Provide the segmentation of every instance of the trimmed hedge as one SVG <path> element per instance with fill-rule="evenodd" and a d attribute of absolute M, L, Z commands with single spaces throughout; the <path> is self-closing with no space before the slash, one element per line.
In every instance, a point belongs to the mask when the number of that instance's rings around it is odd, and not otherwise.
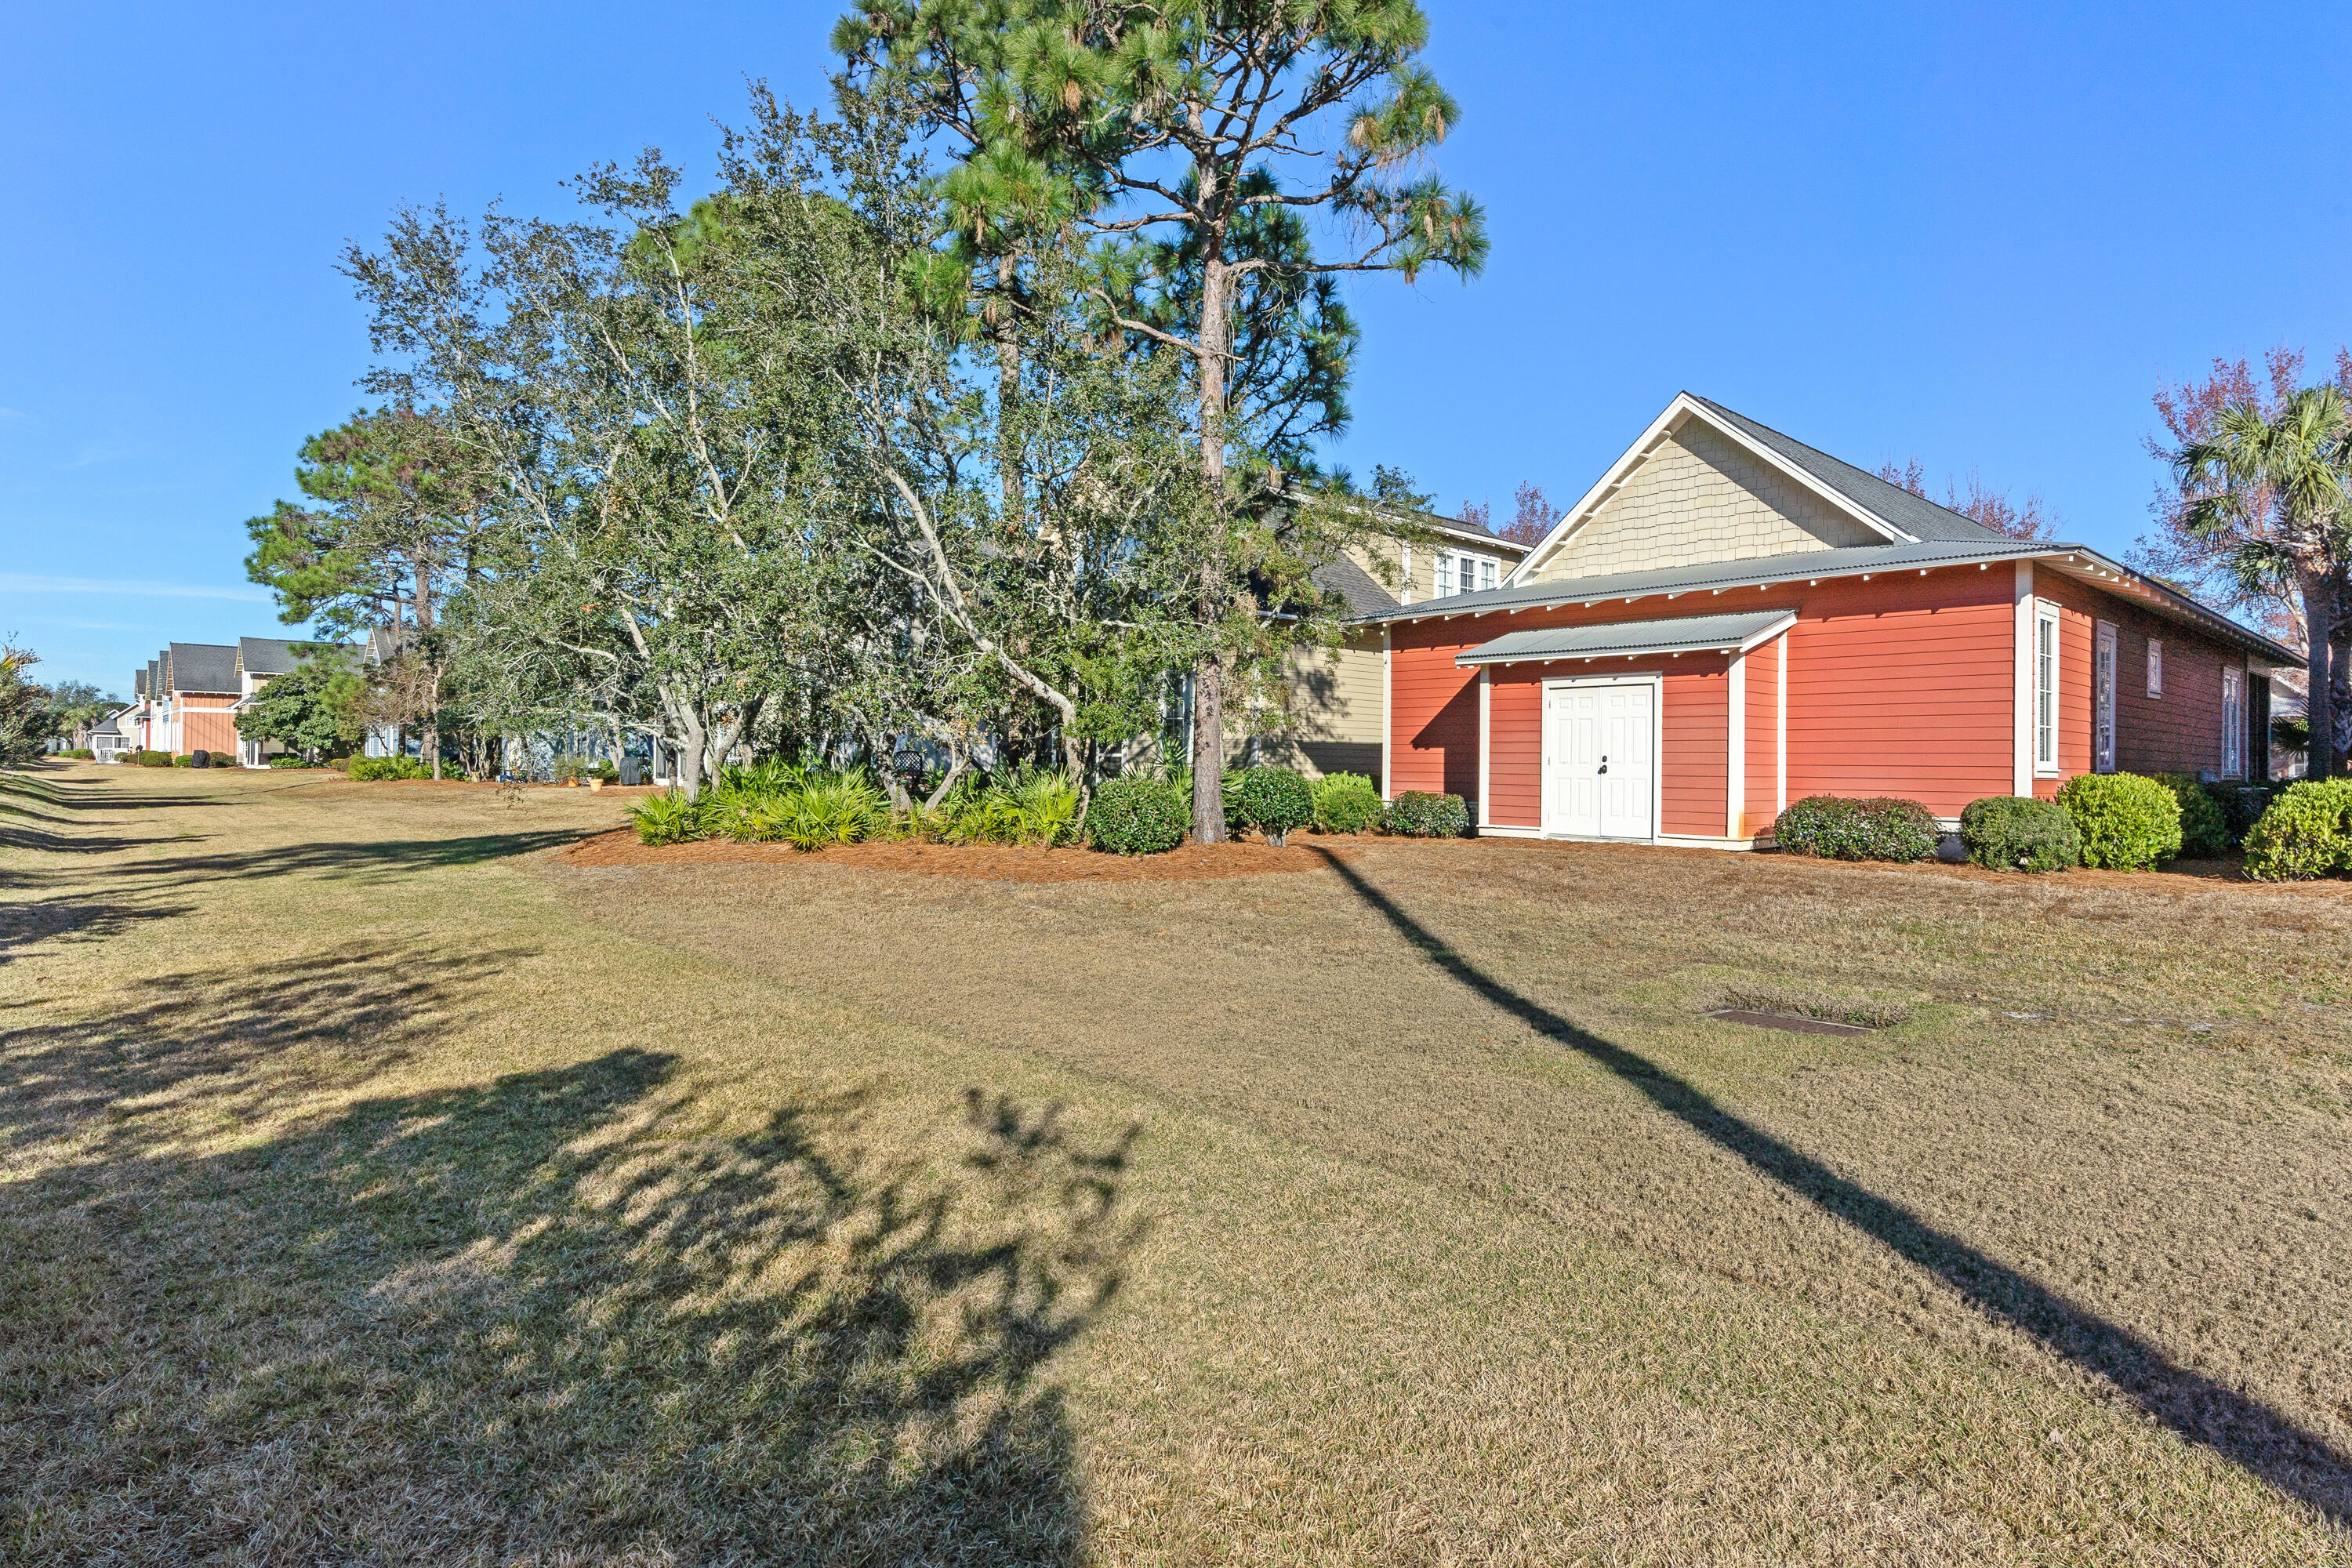
<path fill-rule="evenodd" d="M 1182 844 L 1191 826 L 1190 804 L 1168 783 L 1142 776 L 1124 776 L 1107 781 L 1094 791 L 1087 816 L 1089 845 L 1098 850 L 1127 855 L 1159 854 Z"/>
<path fill-rule="evenodd" d="M 139 750 L 131 754 L 137 765 L 148 767 L 167 767 L 173 765 L 173 756 L 167 752 L 150 750 Z"/>
<path fill-rule="evenodd" d="M 172 755 L 170 765 L 176 768 L 188 767 L 194 767 L 194 757 L 193 753 Z"/>
<path fill-rule="evenodd" d="M 1264 833 L 1271 844 L 1281 846 L 1290 831 L 1309 826 L 1315 818 L 1315 804 L 1311 785 L 1297 773 L 1278 767 L 1256 766 L 1242 772 L 1233 795 L 1233 814 L 1242 824 Z"/>
<path fill-rule="evenodd" d="M 1893 797 L 1851 798 L 1815 795 L 1790 804 L 1774 822 L 1773 835 L 1782 851 L 1805 856 L 1845 860 L 1917 861 L 1933 856 L 1942 835 L 1937 817 L 1917 802 Z"/>
<path fill-rule="evenodd" d="M 1466 803 L 1461 795 L 1407 791 L 1390 803 L 1383 815 L 1384 826 L 1389 833 L 1419 837 L 1462 837 L 1468 832 L 1470 822 Z"/>
<path fill-rule="evenodd" d="M 351 760 L 347 773 L 352 780 L 362 782 L 419 780 L 430 778 L 430 771 L 420 759 L 404 756 L 357 757 Z"/>
<path fill-rule="evenodd" d="M 297 769 L 307 768 L 312 765 L 298 754 L 288 753 L 273 756 L 268 759 L 267 765 L 273 769 Z"/>
<path fill-rule="evenodd" d="M 2228 855 L 2236 846 L 2223 806 L 2209 786 L 2189 774 L 2168 773 L 2150 776 L 2172 794 L 2180 811 L 2180 857 L 2191 858 L 2210 858 Z"/>
<path fill-rule="evenodd" d="M 2173 790 L 2156 779 L 2131 773 L 2084 773 L 2067 781 L 2057 792 L 2056 801 L 2073 816 L 2079 837 L 2082 863 L 2094 868 L 2130 870 L 2145 869 L 2179 854 L 2183 842 L 2181 806 Z"/>
<path fill-rule="evenodd" d="M 75 760 L 95 761 L 95 750 L 85 748 L 70 748 L 60 754 Z"/>
<path fill-rule="evenodd" d="M 2081 863 L 2081 840 L 2073 815 L 2055 802 L 2010 795 L 1986 797 L 1969 804 L 1962 812 L 1960 834 L 1971 862 L 1990 868 L 2047 872 L 2067 868 Z"/>
<path fill-rule="evenodd" d="M 1368 776 L 1342 772 L 1327 774 L 1313 783 L 1314 826 L 1318 832 L 1331 834 L 1358 834 L 1379 825 L 1383 806 L 1377 787 Z"/>
<path fill-rule="evenodd" d="M 2331 875 L 2352 874 L 2352 778 L 2299 782 L 2283 789 L 2245 837 L 2247 875 L 2263 880 L 2299 880 Z"/>

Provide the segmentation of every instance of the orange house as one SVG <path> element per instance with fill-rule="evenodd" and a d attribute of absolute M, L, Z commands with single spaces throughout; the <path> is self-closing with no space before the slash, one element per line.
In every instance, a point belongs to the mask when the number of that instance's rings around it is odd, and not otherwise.
<path fill-rule="evenodd" d="M 1789 802 L 1813 794 L 1907 796 L 1948 820 L 1986 795 L 2052 795 L 2065 778 L 2088 771 L 2174 772 L 2234 779 L 2266 767 L 2269 668 L 2297 662 L 2291 650 L 2082 545 L 2011 539 L 1706 400 L 1681 394 L 1498 588 L 1385 610 L 1363 618 L 1382 632 L 1386 715 L 1382 792 L 1444 791 L 1472 800 L 1480 833 L 1752 847 Z"/>

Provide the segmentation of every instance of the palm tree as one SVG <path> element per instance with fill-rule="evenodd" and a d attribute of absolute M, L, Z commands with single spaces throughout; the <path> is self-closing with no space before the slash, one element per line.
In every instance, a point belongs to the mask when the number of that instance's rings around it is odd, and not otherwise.
<path fill-rule="evenodd" d="M 2221 415 L 2210 437 L 2187 443 L 2172 458 L 2183 493 L 2190 498 L 2181 522 L 2191 534 L 2229 541 L 2231 568 L 2247 587 L 2291 581 L 2303 602 L 2308 649 L 2309 777 L 2332 776 L 2337 762 L 2331 689 L 2330 649 L 2347 561 L 2352 559 L 2352 412 L 2339 388 L 2325 384 L 2294 391 L 2267 420 L 2251 402 L 2231 403 Z"/>

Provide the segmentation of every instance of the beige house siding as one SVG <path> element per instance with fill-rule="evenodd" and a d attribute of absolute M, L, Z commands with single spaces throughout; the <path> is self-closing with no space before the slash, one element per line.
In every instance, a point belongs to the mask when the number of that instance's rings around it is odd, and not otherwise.
<path fill-rule="evenodd" d="M 1682 566 L 1885 542 L 1880 535 L 1837 511 L 1812 491 L 1703 424 L 1691 420 L 1640 463 L 1626 483 L 1534 572 L 1531 581 L 1549 581 Z"/>
<path fill-rule="evenodd" d="M 1334 772 L 1353 772 L 1378 778 L 1384 723 L 1382 653 L 1379 634 L 1358 634 L 1339 649 L 1298 649 L 1288 659 L 1286 679 L 1289 713 L 1280 734 L 1259 739 L 1256 755 L 1258 761 L 1292 767 L 1311 779 Z"/>

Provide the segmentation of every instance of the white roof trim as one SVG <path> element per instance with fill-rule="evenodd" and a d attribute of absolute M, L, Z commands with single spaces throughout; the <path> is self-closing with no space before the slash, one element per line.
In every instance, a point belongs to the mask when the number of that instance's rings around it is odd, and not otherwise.
<path fill-rule="evenodd" d="M 1892 543 L 1916 543 L 1921 541 L 1825 483 L 1729 423 L 1716 416 L 1688 393 L 1682 391 L 1523 560 L 1506 580 L 1506 587 L 1524 580 L 1569 542 L 1611 497 L 1622 488 L 1641 464 L 1686 421 L 1694 417 L 1840 511 L 1854 519 Z"/>

